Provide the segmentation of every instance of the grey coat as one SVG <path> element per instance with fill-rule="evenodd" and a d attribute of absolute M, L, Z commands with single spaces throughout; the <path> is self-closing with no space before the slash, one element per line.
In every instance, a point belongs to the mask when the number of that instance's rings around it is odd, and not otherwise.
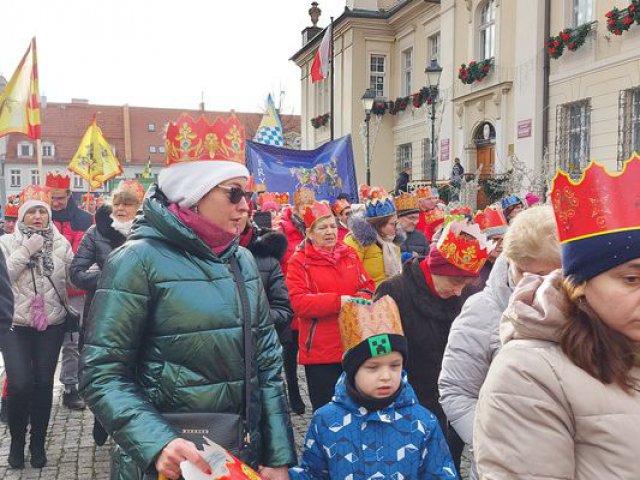
<path fill-rule="evenodd" d="M 507 307 L 510 296 L 514 288 L 510 276 L 507 259 L 501 255 L 496 261 L 484 290 L 470 297 L 464 305 L 461 312 L 452 324 L 438 382 L 441 405 L 449 421 L 466 444 L 472 444 L 475 411 L 479 393 L 488 372 L 491 363 L 501 346 L 499 335 L 499 327 L 502 314 Z"/>

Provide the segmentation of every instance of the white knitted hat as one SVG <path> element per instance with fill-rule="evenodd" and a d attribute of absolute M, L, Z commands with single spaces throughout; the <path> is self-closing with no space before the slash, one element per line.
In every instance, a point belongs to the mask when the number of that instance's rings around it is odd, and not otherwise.
<path fill-rule="evenodd" d="M 40 200 L 28 200 L 23 204 L 19 207 L 18 216 L 18 220 L 23 223 L 24 217 L 28 210 L 32 208 L 40 206 L 46 209 L 48 213 L 49 217 L 49 223 L 52 219 L 51 207 L 45 202 Z"/>
<path fill-rule="evenodd" d="M 230 179 L 240 177 L 249 178 L 250 174 L 246 167 L 238 162 L 230 161 L 215 161 L 201 160 L 174 164 L 161 170 L 158 179 L 159 188 L 166 196 L 170 203 L 176 203 L 181 207 L 189 208 L 196 204 L 214 187 Z"/>

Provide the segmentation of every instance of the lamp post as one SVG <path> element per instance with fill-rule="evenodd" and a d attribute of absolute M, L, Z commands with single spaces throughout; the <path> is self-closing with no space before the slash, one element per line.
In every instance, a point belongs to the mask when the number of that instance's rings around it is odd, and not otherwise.
<path fill-rule="evenodd" d="M 438 95 L 438 90 L 440 78 L 442 72 L 442 68 L 434 57 L 430 64 L 425 70 L 431 98 L 431 109 L 430 113 L 431 121 L 431 186 L 436 188 L 436 154 L 435 131 L 436 107 L 436 102 Z"/>
<path fill-rule="evenodd" d="M 371 185 L 371 174 L 370 167 L 371 163 L 370 154 L 370 123 L 371 113 L 376 97 L 376 92 L 372 89 L 366 89 L 361 99 L 365 113 L 366 135 L 366 181 L 367 185 Z"/>

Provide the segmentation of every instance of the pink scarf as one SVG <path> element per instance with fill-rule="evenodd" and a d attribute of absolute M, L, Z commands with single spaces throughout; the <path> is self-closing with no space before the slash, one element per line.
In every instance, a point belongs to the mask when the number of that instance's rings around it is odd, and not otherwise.
<path fill-rule="evenodd" d="M 187 208 L 180 207 L 175 203 L 167 207 L 182 223 L 188 227 L 212 250 L 214 254 L 218 255 L 224 251 L 235 239 L 236 235 L 225 231 L 217 226 L 209 222 L 191 210 Z"/>

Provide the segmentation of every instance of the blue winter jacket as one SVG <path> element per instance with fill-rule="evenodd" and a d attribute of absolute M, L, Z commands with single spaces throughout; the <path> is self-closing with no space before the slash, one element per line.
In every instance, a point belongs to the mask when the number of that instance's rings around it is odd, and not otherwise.
<path fill-rule="evenodd" d="M 403 389 L 394 402 L 385 409 L 371 412 L 356 403 L 347 393 L 344 373 L 336 384 L 335 394 L 331 402 L 316 411 L 311 422 L 305 441 L 301 465 L 290 469 L 290 477 L 295 480 L 328 479 L 335 480 L 392 479 L 430 480 L 435 479 L 452 480 L 458 478 L 447 444 L 436 417 L 419 403 L 413 390 L 407 381 L 406 373 L 402 375 Z"/>

